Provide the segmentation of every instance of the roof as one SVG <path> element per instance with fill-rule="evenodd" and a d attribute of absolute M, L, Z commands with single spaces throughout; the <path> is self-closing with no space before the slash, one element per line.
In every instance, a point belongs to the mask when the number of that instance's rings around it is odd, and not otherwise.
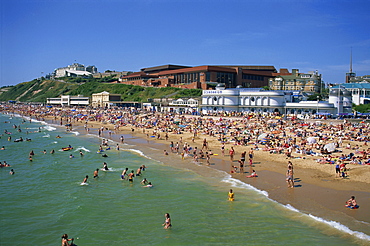
<path fill-rule="evenodd" d="M 87 71 L 72 70 L 67 70 L 65 71 L 72 74 L 81 75 L 90 75 L 93 74 Z"/>
<path fill-rule="evenodd" d="M 332 89 L 339 88 L 339 86 L 341 87 L 345 87 L 347 89 L 370 89 L 370 83 L 342 83 L 344 84 L 339 84 L 331 87 Z"/>
<path fill-rule="evenodd" d="M 235 69 L 225 67 L 211 66 L 196 66 L 198 67 L 193 67 L 180 69 L 172 70 L 162 71 L 157 74 L 162 75 L 164 75 L 175 74 L 193 72 L 202 72 L 211 71 L 226 72 L 230 72 L 230 73 L 234 72 L 234 73 L 236 72 Z"/>
<path fill-rule="evenodd" d="M 153 78 L 157 78 L 158 76 L 152 74 L 148 74 L 142 71 L 138 72 L 135 72 L 125 76 L 120 77 L 123 78 L 129 78 L 140 77 L 144 77 L 149 78 L 147 77 Z"/>
<path fill-rule="evenodd" d="M 150 72 L 148 73 L 158 72 L 166 70 L 172 70 L 184 68 L 190 68 L 189 66 L 175 65 L 168 64 L 168 65 L 155 66 L 153 67 L 143 68 L 140 70 L 146 73 Z"/>
<path fill-rule="evenodd" d="M 214 66 L 222 67 L 239 68 L 244 69 L 242 70 L 247 70 L 264 71 L 273 72 L 277 72 L 276 68 L 273 66 L 254 65 L 247 66 L 243 65 L 242 65 L 216 65 Z"/>

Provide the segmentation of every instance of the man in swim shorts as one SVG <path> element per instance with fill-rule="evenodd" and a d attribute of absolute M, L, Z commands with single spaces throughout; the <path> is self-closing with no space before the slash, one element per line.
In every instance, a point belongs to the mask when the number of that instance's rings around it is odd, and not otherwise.
<path fill-rule="evenodd" d="M 126 169 L 122 171 L 124 172 L 121 173 L 121 179 L 125 179 L 125 175 L 127 174 L 128 168 L 124 168 Z"/>
<path fill-rule="evenodd" d="M 131 173 L 128 174 L 128 178 L 129 182 L 133 182 L 133 177 L 135 176 L 134 171 L 133 169 L 131 172 Z"/>

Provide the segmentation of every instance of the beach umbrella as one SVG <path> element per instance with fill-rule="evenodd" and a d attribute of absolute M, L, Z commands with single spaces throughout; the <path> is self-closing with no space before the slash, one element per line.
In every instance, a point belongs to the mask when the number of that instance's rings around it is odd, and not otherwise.
<path fill-rule="evenodd" d="M 316 141 L 316 138 L 312 137 L 308 137 L 307 140 L 307 142 L 311 144 L 316 143 L 317 139 Z"/>
<path fill-rule="evenodd" d="M 335 143 L 329 143 L 324 146 L 324 150 L 326 150 L 331 153 L 335 151 L 336 147 Z"/>

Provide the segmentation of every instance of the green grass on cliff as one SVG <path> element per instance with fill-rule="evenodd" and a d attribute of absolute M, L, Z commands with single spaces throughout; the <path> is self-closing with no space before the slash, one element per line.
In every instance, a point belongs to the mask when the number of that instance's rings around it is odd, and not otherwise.
<path fill-rule="evenodd" d="M 184 89 L 168 87 L 162 88 L 145 87 L 121 84 L 102 83 L 107 81 L 107 79 L 92 79 L 94 78 L 86 79 L 68 79 L 64 78 L 63 80 L 42 80 L 36 79 L 29 82 L 25 82 L 9 88 L 5 88 L 8 90 L 2 90 L 0 97 L 0 101 L 14 100 L 24 102 L 46 102 L 46 99 L 52 97 L 59 97 L 62 95 L 77 95 L 90 96 L 94 93 L 105 91 L 115 94 L 121 94 L 122 101 L 133 101 L 146 102 L 148 98 L 162 98 L 172 94 L 171 98 L 188 97 L 197 97 L 201 96 L 202 91 L 198 89 Z"/>

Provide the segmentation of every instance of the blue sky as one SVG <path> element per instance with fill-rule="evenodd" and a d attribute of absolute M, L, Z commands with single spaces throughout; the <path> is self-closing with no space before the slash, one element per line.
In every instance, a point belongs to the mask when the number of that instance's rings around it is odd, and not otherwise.
<path fill-rule="evenodd" d="M 344 83 L 345 73 L 349 71 L 350 50 L 352 46 L 353 60 L 353 71 L 360 75 L 370 75 L 370 0 L 337 0 L 333 1 L 317 0 L 243 0 L 69 0 L 0 0 L 1 17 L 0 22 L 1 45 L 0 70 L 0 86 L 13 85 L 30 80 L 52 72 L 55 68 L 63 67 L 76 62 L 86 65 L 95 65 L 101 73 L 106 70 L 127 71 L 137 71 L 145 67 L 169 64 L 196 66 L 201 65 L 273 65 L 276 69 L 285 68 L 292 69 L 297 68 L 302 72 L 318 70 L 326 83 Z"/>

